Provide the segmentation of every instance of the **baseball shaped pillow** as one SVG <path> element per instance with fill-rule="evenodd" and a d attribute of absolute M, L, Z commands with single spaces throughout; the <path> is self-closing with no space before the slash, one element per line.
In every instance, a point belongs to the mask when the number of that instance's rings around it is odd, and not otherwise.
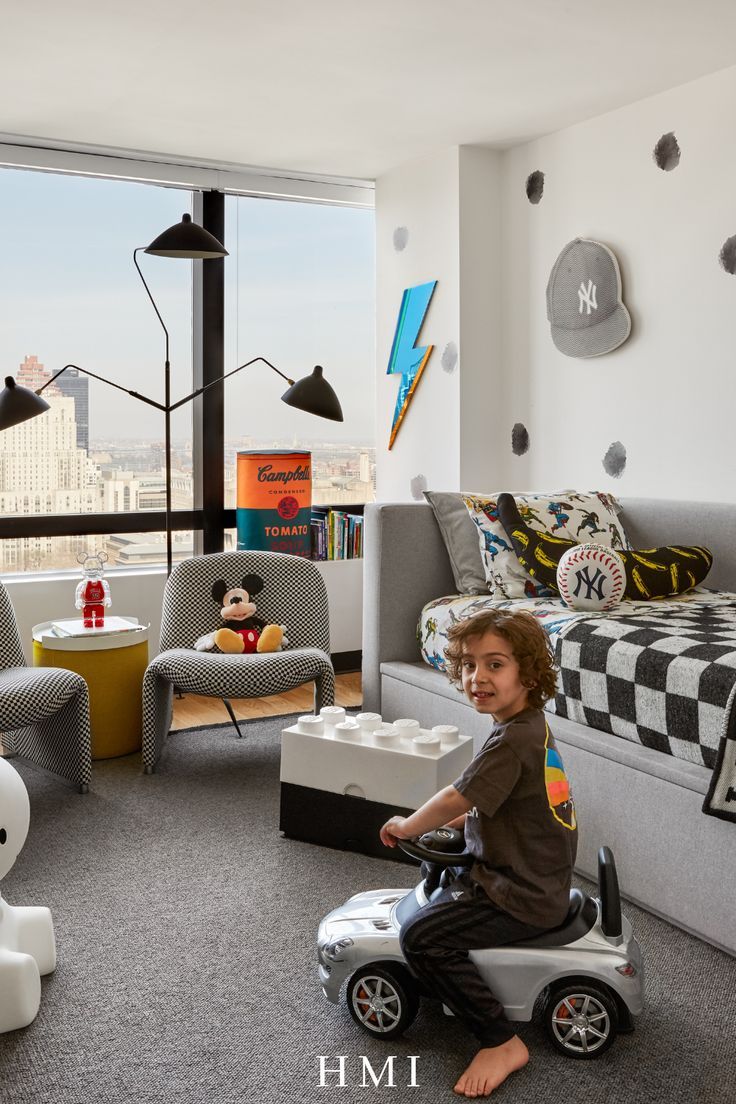
<path fill-rule="evenodd" d="M 594 543 L 585 543 L 570 548 L 563 554 L 557 567 L 556 577 L 559 593 L 568 607 L 582 611 L 606 611 L 618 604 L 624 592 L 626 581 L 625 567 L 621 558 L 613 549 Z"/>

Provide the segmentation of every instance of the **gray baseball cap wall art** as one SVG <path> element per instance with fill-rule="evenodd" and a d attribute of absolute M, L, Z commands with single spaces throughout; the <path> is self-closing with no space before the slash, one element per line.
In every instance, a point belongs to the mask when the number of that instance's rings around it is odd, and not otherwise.
<path fill-rule="evenodd" d="M 576 237 L 563 248 L 553 266 L 546 289 L 547 313 L 555 346 L 567 356 L 579 358 L 597 357 L 614 350 L 628 338 L 631 328 L 631 318 L 623 302 L 619 265 L 613 252 L 601 242 Z"/>

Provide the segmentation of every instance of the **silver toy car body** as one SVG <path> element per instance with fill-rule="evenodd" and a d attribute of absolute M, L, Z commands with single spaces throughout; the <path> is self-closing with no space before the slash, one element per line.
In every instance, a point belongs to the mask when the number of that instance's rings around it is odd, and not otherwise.
<path fill-rule="evenodd" d="M 594 899 L 573 888 L 568 916 L 561 927 L 516 944 L 470 952 L 471 958 L 512 1021 L 530 1021 L 536 1000 L 544 994 L 544 1016 L 551 1041 L 564 1055 L 582 1058 L 596 1057 L 610 1047 L 617 1033 L 633 1029 L 632 1019 L 643 1011 L 644 971 L 641 951 L 628 920 L 622 916 L 614 860 L 609 848 L 601 848 L 599 855 L 599 896 Z M 326 998 L 339 1004 L 341 988 L 347 982 L 346 1000 L 353 1018 L 371 1034 L 388 1040 L 402 1034 L 416 1015 L 420 994 L 403 958 L 399 938 L 401 925 L 427 902 L 428 879 L 412 890 L 388 889 L 358 893 L 322 919 L 318 933 L 319 980 Z M 410 854 L 445 867 L 469 864 L 467 854 L 427 849 L 426 843 L 447 848 L 451 832 L 455 847 L 462 835 L 450 829 L 440 829 L 421 838 L 419 844 L 401 841 Z"/>

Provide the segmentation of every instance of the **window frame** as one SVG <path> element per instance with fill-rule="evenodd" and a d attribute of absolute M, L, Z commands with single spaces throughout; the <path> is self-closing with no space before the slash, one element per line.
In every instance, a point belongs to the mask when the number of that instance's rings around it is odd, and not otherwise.
<path fill-rule="evenodd" d="M 231 195 L 367 208 L 374 208 L 374 182 L 319 176 L 302 176 L 291 172 L 175 159 L 148 160 L 128 151 L 82 146 L 72 148 L 51 142 L 40 145 L 23 138 L 13 141 L 0 141 L 0 168 L 17 169 L 138 182 L 184 190 L 193 198 L 193 218 L 225 244 L 225 195 Z M 192 402 L 194 502 L 192 510 L 173 510 L 169 518 L 172 531 L 193 530 L 195 555 L 224 549 L 224 531 L 236 526 L 236 511 L 224 507 L 224 388 L 211 387 Z M 224 259 L 192 262 L 193 391 L 223 377 L 225 318 Z M 0 539 L 100 535 L 111 533 L 166 531 L 166 515 L 163 510 L 131 513 L 17 515 L 0 518 Z M 151 571 L 165 570 L 166 564 L 149 566 Z"/>

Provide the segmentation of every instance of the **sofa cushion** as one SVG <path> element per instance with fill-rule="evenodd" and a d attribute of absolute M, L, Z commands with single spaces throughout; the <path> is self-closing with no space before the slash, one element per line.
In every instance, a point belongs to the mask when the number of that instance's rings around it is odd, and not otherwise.
<path fill-rule="evenodd" d="M 711 567 L 713 558 L 709 550 L 703 547 L 664 546 L 659 548 L 644 550 L 617 550 L 626 570 L 625 598 L 635 601 L 669 597 L 685 593 L 703 581 Z M 498 497 L 498 512 L 506 534 L 520 562 L 533 578 L 552 590 L 557 591 L 557 568 L 564 554 L 578 542 L 535 531 L 525 520 L 514 496 L 504 493 Z"/>
<path fill-rule="evenodd" d="M 524 610 L 532 613 L 549 634 L 553 643 L 561 627 L 582 614 L 566 608 L 559 596 L 547 598 L 508 600 L 495 599 L 486 594 L 485 596 L 447 596 L 429 602 L 422 610 L 417 631 L 421 654 L 424 661 L 436 670 L 444 672 L 446 668 L 445 649 L 447 645 L 447 632 L 452 625 L 490 608 Z"/>
<path fill-rule="evenodd" d="M 488 590 L 483 563 L 480 552 L 477 530 L 466 508 L 462 494 L 458 492 L 447 492 L 425 491 L 423 496 L 431 506 L 444 541 L 452 569 L 458 594 L 486 594 Z"/>
<path fill-rule="evenodd" d="M 535 531 L 568 539 L 575 543 L 593 541 L 617 549 L 630 547 L 619 514 L 621 509 L 616 499 L 602 492 L 578 492 L 569 490 L 550 493 L 530 493 L 515 496 L 525 523 Z M 529 598 L 553 595 L 557 590 L 539 577 L 533 577 L 522 567 L 498 515 L 498 491 L 488 495 L 463 494 L 463 500 L 476 527 L 488 590 L 498 599 Z"/>

